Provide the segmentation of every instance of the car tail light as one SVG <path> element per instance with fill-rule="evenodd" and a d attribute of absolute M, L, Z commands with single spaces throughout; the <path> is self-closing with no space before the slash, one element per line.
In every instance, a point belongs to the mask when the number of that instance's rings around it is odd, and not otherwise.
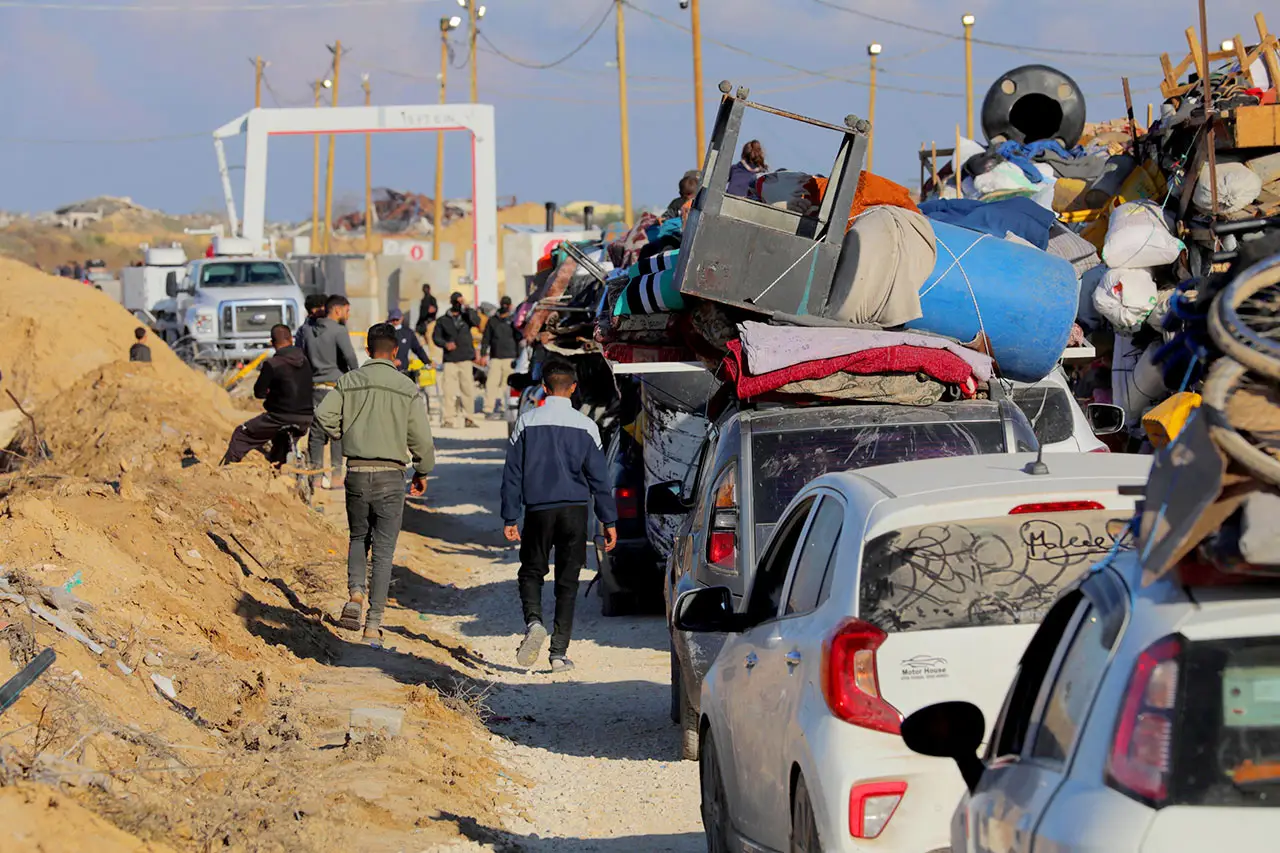
<path fill-rule="evenodd" d="M 1103 445 L 1103 446 L 1087 451 L 1090 453 L 1110 453 L 1111 451 L 1109 447 Z"/>
<path fill-rule="evenodd" d="M 902 781 L 862 784 L 851 788 L 849 817 L 850 833 L 854 838 L 878 838 L 891 819 L 907 790 L 907 783 Z"/>
<path fill-rule="evenodd" d="M 1181 638 L 1174 636 L 1160 640 L 1142 652 L 1130 678 L 1106 766 L 1107 783 L 1117 790 L 1156 806 L 1167 798 L 1180 671 Z"/>
<path fill-rule="evenodd" d="M 823 688 L 828 706 L 836 717 L 854 725 L 891 734 L 899 734 L 902 715 L 879 695 L 876 652 L 887 636 L 880 628 L 861 620 L 853 619 L 844 623 L 824 645 Z"/>
<path fill-rule="evenodd" d="M 637 519 L 639 514 L 639 503 L 636 489 L 629 487 L 616 487 L 614 491 L 615 502 L 619 519 Z"/>
<path fill-rule="evenodd" d="M 1024 504 L 1015 507 L 1009 511 L 1009 515 L 1026 514 L 1037 514 L 1061 512 L 1069 512 L 1091 510 L 1103 510 L 1107 508 L 1097 501 L 1069 501 L 1034 503 Z"/>

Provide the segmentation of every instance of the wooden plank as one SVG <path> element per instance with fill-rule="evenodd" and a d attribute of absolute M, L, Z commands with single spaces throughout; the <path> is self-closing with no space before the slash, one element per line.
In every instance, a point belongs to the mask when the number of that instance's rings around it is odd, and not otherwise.
<path fill-rule="evenodd" d="M 1238 107 L 1234 112 L 1235 118 L 1235 145 L 1240 148 L 1251 148 L 1280 146 L 1280 105 Z"/>
<path fill-rule="evenodd" d="M 1254 86 L 1253 74 L 1250 70 L 1251 61 L 1246 52 L 1242 38 L 1240 34 L 1236 34 L 1234 38 L 1234 42 L 1236 58 L 1240 65 L 1242 70 L 1241 72 L 1247 81 L 1250 88 Z"/>
<path fill-rule="evenodd" d="M 1280 85 L 1280 60 L 1277 56 L 1277 49 L 1275 41 L 1268 32 L 1265 18 L 1262 12 L 1255 14 L 1255 22 L 1260 41 L 1263 47 L 1263 59 L 1269 75 L 1272 88 Z"/>
<path fill-rule="evenodd" d="M 1173 66 L 1167 53 L 1162 53 L 1160 57 L 1160 61 L 1164 77 L 1164 82 L 1162 89 L 1175 87 L 1177 84 L 1177 80 L 1173 73 Z"/>
<path fill-rule="evenodd" d="M 1185 32 L 1193 61 L 1197 71 L 1198 78 L 1203 81 L 1207 77 L 1208 71 L 1204 65 L 1205 59 L 1202 55 L 1195 28 L 1193 27 L 1188 27 Z"/>

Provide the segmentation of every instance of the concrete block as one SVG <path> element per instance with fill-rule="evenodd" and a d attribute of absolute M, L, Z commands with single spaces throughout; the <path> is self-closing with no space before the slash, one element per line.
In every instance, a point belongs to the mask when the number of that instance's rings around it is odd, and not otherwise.
<path fill-rule="evenodd" d="M 359 707 L 351 709 L 349 727 L 352 731 L 379 731 L 390 737 L 399 736 L 403 727 L 404 713 L 402 709 L 371 707 Z"/>

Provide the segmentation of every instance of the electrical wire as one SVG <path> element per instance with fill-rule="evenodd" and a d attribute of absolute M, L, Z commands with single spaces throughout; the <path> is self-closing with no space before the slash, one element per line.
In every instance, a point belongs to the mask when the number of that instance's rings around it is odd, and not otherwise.
<path fill-rule="evenodd" d="M 423 5 L 437 0 L 311 0 L 276 3 L 258 2 L 254 3 L 156 4 L 149 3 L 99 4 L 80 2 L 48 2 L 44 0 L 0 0 L 0 8 L 10 8 L 46 11 L 65 11 L 106 13 L 183 12 L 271 12 L 342 8 L 361 8 Z"/>
<path fill-rule="evenodd" d="M 1047 54 L 1075 56 L 1116 57 L 1129 59 L 1140 58 L 1158 58 L 1160 54 L 1143 54 L 1132 52 L 1118 52 L 1096 51 L 1021 45 L 974 38 L 971 43 L 1016 52 L 1031 52 Z M 838 4 L 829 0 L 812 0 L 818 5 L 880 23 L 955 41 L 965 41 L 964 36 L 904 22 Z"/>
<path fill-rule="evenodd" d="M 477 36 L 489 46 L 495 54 L 505 60 L 521 67 L 537 70 L 544 70 L 554 68 L 570 59 L 587 46 L 598 34 L 613 13 L 614 4 L 610 1 L 606 6 L 604 14 L 582 42 L 561 58 L 549 63 L 534 63 L 511 56 L 500 49 L 482 32 L 477 32 Z"/>
<path fill-rule="evenodd" d="M 197 138 L 212 139 L 211 132 L 207 131 L 202 132 L 148 137 L 108 139 L 74 138 L 62 139 L 37 138 L 9 136 L 0 136 L 0 143 L 55 145 L 118 145 L 141 144 L 193 139 Z"/>

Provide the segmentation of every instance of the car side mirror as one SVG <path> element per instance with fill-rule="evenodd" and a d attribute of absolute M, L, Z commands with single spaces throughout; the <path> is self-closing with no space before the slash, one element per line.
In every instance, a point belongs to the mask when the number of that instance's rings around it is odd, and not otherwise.
<path fill-rule="evenodd" d="M 169 271 L 166 277 L 166 292 L 168 297 L 173 298 L 178 295 L 178 286 L 177 275 L 175 271 Z"/>
<path fill-rule="evenodd" d="M 951 758 L 955 761 L 970 792 L 975 790 L 985 768 L 977 753 L 985 732 L 985 719 L 981 710 L 970 702 L 952 701 L 929 705 L 914 712 L 901 722 L 901 735 L 908 748 L 917 753 L 933 757 Z"/>
<path fill-rule="evenodd" d="M 653 515 L 675 515 L 686 514 L 692 507 L 682 499 L 680 492 L 682 485 L 679 481 L 668 481 L 650 486 L 646 493 L 646 513 Z"/>
<path fill-rule="evenodd" d="M 734 612 L 731 591 L 726 587 L 709 587 L 689 590 L 679 596 L 673 609 L 673 624 L 677 630 L 695 633 L 733 633 L 744 629 L 745 621 L 743 616 Z"/>
<path fill-rule="evenodd" d="M 1094 434 L 1098 436 L 1116 434 L 1124 429 L 1126 420 L 1125 410 L 1119 406 L 1111 404 L 1092 403 L 1087 406 L 1087 419 Z"/>

